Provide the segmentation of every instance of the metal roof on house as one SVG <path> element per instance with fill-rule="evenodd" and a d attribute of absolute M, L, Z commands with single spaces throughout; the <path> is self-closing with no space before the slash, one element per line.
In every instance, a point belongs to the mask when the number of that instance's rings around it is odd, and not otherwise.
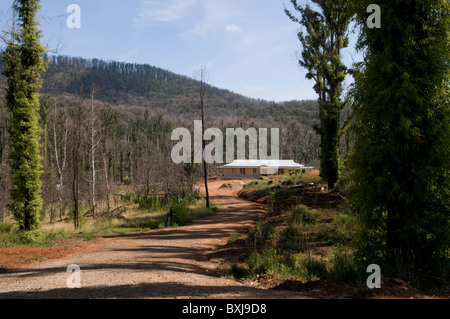
<path fill-rule="evenodd" d="M 258 168 L 264 166 L 270 168 L 293 169 L 308 169 L 311 167 L 305 167 L 304 165 L 296 163 L 292 160 L 236 160 L 229 164 L 224 165 L 219 168 Z"/>

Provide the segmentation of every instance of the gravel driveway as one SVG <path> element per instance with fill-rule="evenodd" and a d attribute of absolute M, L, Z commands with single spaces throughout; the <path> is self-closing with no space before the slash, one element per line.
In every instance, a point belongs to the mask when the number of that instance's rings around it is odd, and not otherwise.
<path fill-rule="evenodd" d="M 207 256 L 219 246 L 225 244 L 230 234 L 254 223 L 256 214 L 261 207 L 235 197 L 235 191 L 219 189 L 221 182 L 215 182 L 210 185 L 213 201 L 223 208 L 216 214 L 193 225 L 172 229 L 153 230 L 145 233 L 128 235 L 117 238 L 103 239 L 103 249 L 82 252 L 68 258 L 41 263 L 30 268 L 16 270 L 0 275 L 0 299 L 11 298 L 64 298 L 99 299 L 104 298 L 173 299 L 177 298 L 190 299 L 236 299 L 303 298 L 299 293 L 265 290 L 246 286 L 238 281 L 220 276 L 219 265 Z M 67 279 L 71 274 L 67 272 L 67 267 L 73 264 L 80 266 L 81 289 L 71 289 L 67 288 Z"/>

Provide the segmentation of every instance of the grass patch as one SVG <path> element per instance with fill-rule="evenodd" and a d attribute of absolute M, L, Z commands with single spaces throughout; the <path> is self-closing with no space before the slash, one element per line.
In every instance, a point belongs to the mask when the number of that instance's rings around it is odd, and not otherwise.
<path fill-rule="evenodd" d="M 363 280 L 362 275 L 366 272 L 359 265 L 353 255 L 351 251 L 346 247 L 338 244 L 332 253 L 332 257 L 329 264 L 329 274 L 330 278 L 336 281 L 346 283 L 356 283 Z"/>
<path fill-rule="evenodd" d="M 0 222 L 0 247 L 19 247 L 23 246 L 48 247 L 62 245 L 64 241 L 94 241 L 106 235 L 119 235 L 143 232 L 154 229 L 160 229 L 165 227 L 167 215 L 169 211 L 169 204 L 163 209 L 163 199 L 158 199 L 151 197 L 144 198 L 142 196 L 140 200 L 125 200 L 119 203 L 117 207 L 126 206 L 126 212 L 116 217 L 112 218 L 104 217 L 95 219 L 88 217 L 84 218 L 81 229 L 74 230 L 72 219 L 70 217 L 70 212 L 67 212 L 67 220 L 55 222 L 50 224 L 48 220 L 43 220 L 42 230 L 30 232 L 20 232 L 14 221 Z M 205 202 L 203 199 L 199 200 L 194 196 L 190 196 L 189 198 L 185 197 L 184 203 L 179 210 L 178 221 L 177 219 L 173 226 L 183 226 L 200 220 L 217 212 L 218 208 L 212 202 L 210 210 L 205 208 Z"/>
<path fill-rule="evenodd" d="M 252 274 L 247 267 L 236 264 L 232 264 L 231 267 L 231 268 L 228 273 L 228 275 L 232 276 L 237 279 L 247 278 L 251 278 L 253 276 Z"/>
<path fill-rule="evenodd" d="M 33 261 L 42 262 L 47 260 L 47 257 L 38 255 L 34 256 L 33 256 L 29 258 L 29 261 Z"/>
<path fill-rule="evenodd" d="M 80 233 L 77 235 L 77 239 L 82 241 L 87 242 L 94 241 L 98 239 L 98 236 L 93 233 Z"/>
<path fill-rule="evenodd" d="M 228 243 L 232 243 L 239 240 L 241 237 L 241 235 L 239 234 L 234 233 L 229 236 L 227 241 Z"/>
<path fill-rule="evenodd" d="M 339 212 L 333 219 L 328 227 L 324 227 L 319 230 L 318 237 L 322 238 L 330 242 L 330 243 L 346 245 L 350 243 L 354 234 L 356 226 L 356 222 L 354 217 L 348 215 L 343 213 L 339 214 Z"/>

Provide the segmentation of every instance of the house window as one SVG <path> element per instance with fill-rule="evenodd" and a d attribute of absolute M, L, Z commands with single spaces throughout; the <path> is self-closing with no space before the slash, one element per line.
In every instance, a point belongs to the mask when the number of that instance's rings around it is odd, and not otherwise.
<path fill-rule="evenodd" d="M 243 175 L 245 174 L 245 169 L 241 168 L 240 169 L 240 174 Z"/>
<path fill-rule="evenodd" d="M 257 169 L 253 169 L 253 174 L 256 175 L 257 175 Z"/>
<path fill-rule="evenodd" d="M 232 168 L 232 174 L 236 174 L 236 168 Z"/>

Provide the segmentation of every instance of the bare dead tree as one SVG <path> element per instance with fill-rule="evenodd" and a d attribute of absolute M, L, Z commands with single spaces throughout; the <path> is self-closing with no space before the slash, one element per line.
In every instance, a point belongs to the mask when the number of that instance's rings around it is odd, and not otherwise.
<path fill-rule="evenodd" d="M 89 139 L 91 162 L 91 201 L 92 205 L 91 209 L 92 211 L 92 215 L 95 219 L 96 205 L 97 207 L 96 200 L 96 151 L 99 145 L 101 140 L 98 136 L 99 132 L 96 128 L 98 120 L 96 113 L 96 104 L 94 100 L 95 90 L 93 89 L 91 94 L 90 111 L 89 117 L 90 122 L 89 133 Z"/>
<path fill-rule="evenodd" d="M 60 221 L 62 221 L 62 217 L 64 209 L 63 200 L 64 179 L 63 175 L 67 167 L 67 154 L 68 132 L 69 129 L 68 124 L 68 117 L 64 108 L 64 113 L 61 119 L 61 129 L 58 133 L 57 127 L 58 115 L 57 106 L 55 102 L 54 107 L 54 116 L 52 125 L 53 129 L 54 158 L 58 177 L 58 183 L 56 187 L 58 193 L 59 209 Z M 59 133 L 63 140 L 58 141 L 58 137 Z"/>
<path fill-rule="evenodd" d="M 204 139 L 204 134 L 206 130 L 205 111 L 205 98 L 207 86 L 207 76 L 206 67 L 202 66 L 200 70 L 198 75 L 199 79 L 199 92 L 201 112 L 202 126 L 202 154 L 206 147 L 206 142 Z M 208 166 L 202 155 L 202 158 L 204 173 L 204 179 L 206 199 L 206 207 L 210 209 L 210 202 L 208 186 Z"/>
<path fill-rule="evenodd" d="M 85 120 L 85 116 L 83 106 L 81 104 L 74 106 L 73 111 L 73 118 L 71 130 L 72 140 L 71 146 L 72 154 L 72 168 L 73 172 L 72 187 L 73 202 L 74 206 L 73 211 L 73 215 L 74 225 L 75 229 L 79 229 L 80 225 L 80 175 L 82 167 L 81 166 L 81 154 L 83 137 L 82 124 Z"/>
<path fill-rule="evenodd" d="M 108 167 L 106 157 L 104 153 L 103 156 L 104 172 L 105 178 L 106 194 L 106 198 L 107 210 L 109 213 L 110 209 L 110 189 L 108 171 Z"/>

